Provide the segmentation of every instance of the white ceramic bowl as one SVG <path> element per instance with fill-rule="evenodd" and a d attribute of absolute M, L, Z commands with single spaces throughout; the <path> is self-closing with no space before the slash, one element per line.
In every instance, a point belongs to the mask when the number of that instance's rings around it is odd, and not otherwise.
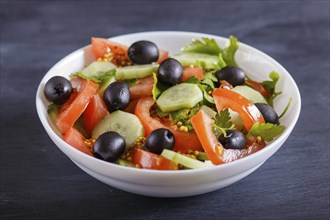
<path fill-rule="evenodd" d="M 91 51 L 90 45 L 80 49 L 70 54 L 61 60 L 46 73 L 39 86 L 36 97 L 36 106 L 39 117 L 46 131 L 55 144 L 79 167 L 86 172 L 97 179 L 113 187 L 129 192 L 143 195 L 161 197 L 179 197 L 196 195 L 216 190 L 231 184 L 243 178 L 251 173 L 260 166 L 281 147 L 290 134 L 299 116 L 301 105 L 301 101 L 299 91 L 296 84 L 288 72 L 277 62 L 267 55 L 245 44 L 241 43 L 236 54 L 236 60 L 240 66 L 247 72 L 250 77 L 256 80 L 263 80 L 268 79 L 268 75 L 270 71 L 274 70 L 280 73 L 281 76 L 276 89 L 282 91 L 282 95 L 275 99 L 275 110 L 281 113 L 291 96 L 293 100 L 290 108 L 284 117 L 279 121 L 287 127 L 280 137 L 261 150 L 249 156 L 230 163 L 204 169 L 192 170 L 168 171 L 158 171 L 129 168 L 105 162 L 87 155 L 75 149 L 61 139 L 54 129 L 54 127 L 47 115 L 47 107 L 49 103 L 45 98 L 43 91 L 46 81 L 56 75 L 68 77 L 70 73 L 80 70 L 94 60 Z M 201 33 L 183 32 L 174 32 L 166 31 L 164 32 L 145 32 L 120 36 L 110 39 L 124 44 L 129 45 L 138 40 L 149 40 L 157 44 L 159 48 L 167 49 L 171 54 L 178 52 L 183 46 L 194 38 L 208 37 L 216 39 L 220 46 L 224 47 L 228 42 L 227 38 L 220 37 Z"/>

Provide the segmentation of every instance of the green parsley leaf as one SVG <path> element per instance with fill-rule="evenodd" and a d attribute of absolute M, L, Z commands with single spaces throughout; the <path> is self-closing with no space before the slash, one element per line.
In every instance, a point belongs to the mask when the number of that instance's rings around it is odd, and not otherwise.
<path fill-rule="evenodd" d="M 184 83 L 198 84 L 202 82 L 195 76 L 193 76 L 184 81 Z"/>
<path fill-rule="evenodd" d="M 172 121 L 176 124 L 179 122 L 181 122 L 184 127 L 185 125 L 188 129 L 188 131 L 194 130 L 193 129 L 193 127 L 190 121 L 191 117 L 193 117 L 199 111 L 200 107 L 200 105 L 198 104 L 191 108 L 182 109 L 177 111 L 170 112 L 169 115 Z"/>
<path fill-rule="evenodd" d="M 222 52 L 222 49 L 218 46 L 217 42 L 213 39 L 203 37 L 202 40 L 202 41 L 194 39 L 192 42 L 184 46 L 183 51 L 188 52 L 207 53 L 205 54 L 217 55 Z"/>
<path fill-rule="evenodd" d="M 156 73 L 153 73 L 154 82 L 152 91 L 153 97 L 154 100 L 158 100 L 157 99 L 163 91 L 164 91 L 170 87 L 168 86 L 167 86 L 158 81 Z"/>
<path fill-rule="evenodd" d="M 128 79 L 123 81 L 126 83 L 129 87 L 130 87 L 136 84 L 138 79 Z"/>
<path fill-rule="evenodd" d="M 235 60 L 235 54 L 238 48 L 238 39 L 231 35 L 229 38 L 230 42 L 230 44 L 224 49 L 223 54 L 223 58 L 225 62 L 228 66 L 237 66 L 237 64 Z"/>
<path fill-rule="evenodd" d="M 225 110 L 220 111 L 220 113 L 215 115 L 215 122 L 212 126 L 214 132 L 217 137 L 221 136 L 223 134 L 226 138 L 226 131 L 235 129 L 235 125 L 232 123 L 229 111 L 228 109 L 223 109 Z"/>
<path fill-rule="evenodd" d="M 80 72 L 77 72 L 70 75 L 70 78 L 77 77 L 77 76 L 82 78 L 84 79 L 91 80 L 97 83 L 101 83 L 107 79 L 108 79 L 115 76 L 116 69 L 112 69 L 108 71 L 100 71 L 96 73 L 90 74 L 84 74 Z"/>
<path fill-rule="evenodd" d="M 210 103 L 213 104 L 215 104 L 214 98 L 211 96 L 205 91 L 203 91 L 203 95 L 205 100 Z"/>
<path fill-rule="evenodd" d="M 261 124 L 257 122 L 257 123 L 254 124 L 250 130 L 247 135 L 248 136 L 258 137 L 258 135 L 262 139 L 266 141 L 271 141 L 276 137 L 280 135 L 285 129 L 285 126 L 268 123 L 263 123 Z"/>
<path fill-rule="evenodd" d="M 291 97 L 285 108 L 281 114 L 280 114 L 279 118 L 282 118 L 285 114 L 289 108 L 291 104 L 292 101 L 292 97 Z"/>
<path fill-rule="evenodd" d="M 270 95 L 269 99 L 267 100 L 269 105 L 273 107 L 273 102 L 276 97 L 282 93 L 280 92 L 276 92 L 275 89 L 277 83 L 280 77 L 279 73 L 272 71 L 269 75 L 269 76 L 271 80 L 268 80 L 264 81 L 261 83 L 265 89 Z"/>

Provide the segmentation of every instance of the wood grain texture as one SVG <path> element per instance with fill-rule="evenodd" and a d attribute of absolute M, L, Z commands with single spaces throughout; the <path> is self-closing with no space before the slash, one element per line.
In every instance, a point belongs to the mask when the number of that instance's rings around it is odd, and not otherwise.
<path fill-rule="evenodd" d="M 1 194 L 0 198 L 1 206 L 0 215 L 1 219 L 192 219 L 328 219 L 330 206 L 329 145 L 329 1 L 234 1 L 138 1 L 7 1 L 1 0 L 1 156 L 0 160 Z M 204 32 L 224 36 L 235 35 L 243 42 L 251 45 L 274 57 L 290 72 L 300 88 L 302 99 L 302 109 L 300 118 L 292 134 L 281 149 L 254 173 L 234 184 L 218 191 L 195 197 L 172 199 L 152 198 L 134 195 L 110 187 L 89 176 L 78 168 L 54 145 L 41 126 L 35 110 L 35 95 L 37 87 L 44 74 L 60 59 L 72 51 L 89 43 L 91 36 L 109 37 L 129 33 L 154 30 L 174 30 Z"/>

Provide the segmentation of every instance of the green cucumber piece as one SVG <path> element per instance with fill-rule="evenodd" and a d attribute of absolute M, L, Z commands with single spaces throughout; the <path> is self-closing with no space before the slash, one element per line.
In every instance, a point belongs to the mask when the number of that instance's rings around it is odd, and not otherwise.
<path fill-rule="evenodd" d="M 163 112 L 169 112 L 174 111 L 185 108 L 191 108 L 201 101 L 203 100 L 203 94 L 202 92 L 196 84 L 184 83 L 182 83 L 169 88 L 169 89 L 165 90 L 159 97 L 156 102 L 158 106 L 161 110 Z"/>
<path fill-rule="evenodd" d="M 129 66 L 118 68 L 116 70 L 116 79 L 121 80 L 131 79 L 142 78 L 152 75 L 152 73 L 156 72 L 158 68 L 159 65 L 157 64 L 146 64 L 144 65 L 137 65 Z"/>
<path fill-rule="evenodd" d="M 181 53 L 171 56 L 173 58 L 179 61 L 184 67 L 188 67 L 191 65 L 197 66 L 199 61 L 205 63 L 205 68 L 208 69 L 218 69 L 218 67 L 219 57 L 214 55 L 205 54 L 197 53 L 191 53 L 185 52 L 187 53 Z"/>
<path fill-rule="evenodd" d="M 242 130 L 244 126 L 243 122 L 239 114 L 236 112 L 230 109 L 228 109 L 229 111 L 229 115 L 230 113 L 231 120 L 234 124 L 237 130 Z"/>
<path fill-rule="evenodd" d="M 116 81 L 116 80 L 115 76 L 112 76 L 108 78 L 103 81 L 99 86 L 99 88 L 97 92 L 100 97 L 103 98 L 104 91 L 105 91 L 110 84 Z"/>
<path fill-rule="evenodd" d="M 265 98 L 261 95 L 261 93 L 255 90 L 250 87 L 246 86 L 237 86 L 232 89 L 232 91 L 233 91 L 240 94 L 241 95 L 249 100 L 254 103 L 263 103 L 267 104 L 267 102 Z"/>
<path fill-rule="evenodd" d="M 211 118 L 212 118 L 214 119 L 216 114 L 218 113 L 209 107 L 205 105 L 204 105 L 200 107 L 200 111 L 201 110 Z"/>
<path fill-rule="evenodd" d="M 48 107 L 47 112 L 50 119 L 53 124 L 56 125 L 56 121 L 58 117 L 59 113 L 59 106 L 55 104 L 50 104 Z"/>
<path fill-rule="evenodd" d="M 198 152 L 197 156 L 195 157 L 199 160 L 205 161 L 208 160 L 208 157 L 206 153 L 204 152 Z"/>
<path fill-rule="evenodd" d="M 73 127 L 79 131 L 85 138 L 88 138 L 90 136 L 85 128 L 83 118 L 83 116 L 80 116 L 74 124 L 74 126 Z"/>
<path fill-rule="evenodd" d="M 60 107 L 58 105 L 54 104 L 50 104 L 48 107 L 47 112 L 50 119 L 53 125 L 54 129 L 61 136 L 61 132 L 60 131 L 56 125 L 57 117 L 58 119 L 59 111 Z"/>
<path fill-rule="evenodd" d="M 198 160 L 190 158 L 190 157 L 180 154 L 170 150 L 164 149 L 160 155 L 168 159 L 184 166 L 188 168 L 195 169 L 205 168 L 208 167 L 206 164 Z"/>
<path fill-rule="evenodd" d="M 133 114 L 118 110 L 106 116 L 97 124 L 93 130 L 92 135 L 92 137 L 96 139 L 97 137 L 106 132 L 110 131 L 114 131 L 120 134 L 125 139 L 127 148 L 128 148 L 135 142 L 138 137 L 143 136 L 144 136 L 144 129 L 138 117 Z"/>
<path fill-rule="evenodd" d="M 135 168 L 134 162 L 133 164 L 132 162 L 122 159 L 118 159 L 116 163 L 119 165 L 127 167 L 134 167 Z"/>
<path fill-rule="evenodd" d="M 114 72 L 116 67 L 115 65 L 109 62 L 103 62 L 95 61 L 80 71 L 77 75 L 83 78 L 92 80 L 98 83 L 102 82 L 105 78 L 110 78 L 108 77 L 115 73 Z M 108 71 L 113 70 L 113 73 Z"/>

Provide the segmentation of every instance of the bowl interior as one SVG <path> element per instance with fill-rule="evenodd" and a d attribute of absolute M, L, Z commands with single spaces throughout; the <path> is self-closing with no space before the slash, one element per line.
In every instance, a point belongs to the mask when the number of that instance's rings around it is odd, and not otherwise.
<path fill-rule="evenodd" d="M 80 49 L 68 55 L 61 60 L 49 70 L 40 83 L 37 93 L 36 100 L 37 111 L 40 119 L 46 131 L 57 146 L 68 156 L 77 163 L 83 166 L 105 175 L 113 176 L 116 178 L 127 178 L 131 175 L 130 181 L 134 181 L 142 173 L 150 177 L 157 174 L 157 178 L 162 176 L 166 178 L 170 175 L 174 175 L 179 178 L 184 178 L 183 176 L 189 176 L 195 173 L 204 173 L 212 170 L 216 172 L 228 169 L 234 170 L 235 166 L 244 163 L 248 163 L 254 160 L 256 161 L 250 168 L 258 165 L 263 162 L 275 152 L 285 140 L 292 130 L 298 118 L 300 111 L 300 96 L 299 91 L 294 81 L 288 72 L 278 63 L 273 59 L 260 51 L 242 43 L 241 42 L 239 48 L 236 54 L 236 60 L 240 67 L 244 69 L 251 78 L 259 81 L 268 79 L 268 74 L 274 70 L 280 73 L 281 76 L 277 86 L 277 90 L 282 91 L 282 95 L 275 99 L 275 110 L 281 114 L 291 96 L 293 100 L 291 106 L 285 116 L 280 120 L 287 128 L 283 134 L 265 148 L 254 154 L 231 163 L 205 169 L 201 170 L 173 171 L 163 172 L 149 170 L 133 169 L 119 166 L 101 161 L 95 158 L 90 157 L 73 148 L 63 141 L 48 117 L 47 112 L 47 107 L 49 103 L 44 96 L 43 89 L 47 80 L 56 75 L 68 77 L 72 73 L 78 71 L 90 63 L 95 60 L 92 54 L 90 45 Z M 138 40 L 149 40 L 157 44 L 159 48 L 167 50 L 172 54 L 179 52 L 182 47 L 193 39 L 199 39 L 202 37 L 208 37 L 216 39 L 220 46 L 225 47 L 229 40 L 226 38 L 201 33 L 181 32 L 166 32 L 146 32 L 126 35 L 110 38 L 114 41 L 129 45 Z M 157 182 L 161 182 L 163 178 L 156 180 Z M 272 151 L 273 146 L 277 148 Z M 116 173 L 121 171 L 123 174 Z M 239 168 L 236 172 L 240 172 Z"/>

